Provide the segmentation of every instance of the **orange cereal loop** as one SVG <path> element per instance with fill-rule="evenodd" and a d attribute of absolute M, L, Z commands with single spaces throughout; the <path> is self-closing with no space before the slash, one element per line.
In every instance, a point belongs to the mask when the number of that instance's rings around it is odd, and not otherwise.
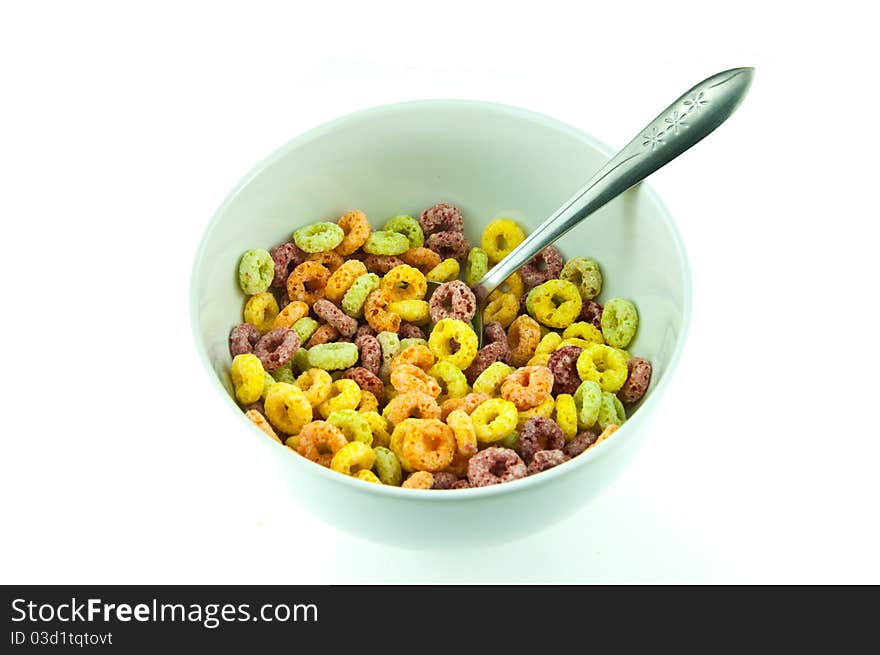
<path fill-rule="evenodd" d="M 441 256 L 434 251 L 424 247 L 417 247 L 408 250 L 399 256 L 402 261 L 411 266 L 419 270 L 422 274 L 426 274 L 441 263 Z"/>
<path fill-rule="evenodd" d="M 283 443 L 266 419 L 259 411 L 253 409 L 247 411 L 245 414 L 260 430 L 273 440 L 280 444 Z"/>
<path fill-rule="evenodd" d="M 302 301 L 311 306 L 317 300 L 323 297 L 324 289 L 330 276 L 330 271 L 320 263 L 315 261 L 305 261 L 293 270 L 287 280 L 287 292 L 291 301 Z"/>
<path fill-rule="evenodd" d="M 359 276 L 367 273 L 366 267 L 363 262 L 356 260 L 347 260 L 338 268 L 333 272 L 327 282 L 324 292 L 324 297 L 328 300 L 337 304 L 340 304 L 345 294 Z"/>
<path fill-rule="evenodd" d="M 334 327 L 328 324 L 323 324 L 317 328 L 305 346 L 308 349 L 315 346 L 335 341 L 339 336 L 338 330 Z"/>
<path fill-rule="evenodd" d="M 537 321 L 527 315 L 521 315 L 512 322 L 508 331 L 508 342 L 511 355 L 514 366 L 520 367 L 525 366 L 534 355 L 537 347 L 542 337 L 540 326 Z"/>
<path fill-rule="evenodd" d="M 340 255 L 332 251 L 324 251 L 322 252 L 314 253 L 310 254 L 306 257 L 306 261 L 314 261 L 323 265 L 332 273 L 336 271 L 344 263 L 345 259 Z"/>
<path fill-rule="evenodd" d="M 471 455 L 465 455 L 459 452 L 456 452 L 451 462 L 444 471 L 450 473 L 451 473 L 460 478 L 466 478 L 467 476 L 468 463 L 470 459 Z"/>
<path fill-rule="evenodd" d="M 402 364 L 411 364 L 425 371 L 429 369 L 434 365 L 436 358 L 428 346 L 421 344 L 415 344 L 408 347 L 392 359 L 389 370 L 392 371 L 398 366 Z"/>
<path fill-rule="evenodd" d="M 391 294 L 385 289 L 381 288 L 370 293 L 367 298 L 364 305 L 364 315 L 369 325 L 377 332 L 397 332 L 400 326 L 401 318 L 399 315 L 388 310 L 387 307 L 391 302 Z"/>
<path fill-rule="evenodd" d="M 391 384 L 401 393 L 417 392 L 426 394 L 435 398 L 441 394 L 441 388 L 436 379 L 429 375 L 422 369 L 414 365 L 405 363 L 399 365 L 392 370 L 390 378 Z"/>
<path fill-rule="evenodd" d="M 403 437 L 402 450 L 404 456 L 414 469 L 433 472 L 442 470 L 450 464 L 457 449 L 457 445 L 452 429 L 447 425 L 438 419 L 423 419 L 412 425 L 412 429 L 406 430 Z"/>
<path fill-rule="evenodd" d="M 329 468 L 333 456 L 344 446 L 348 443 L 342 432 L 336 427 L 325 421 L 312 421 L 304 426 L 300 432 L 297 447 L 297 452 L 308 459 L 321 465 Z"/>
<path fill-rule="evenodd" d="M 431 473 L 426 471 L 417 471 L 411 475 L 402 483 L 401 487 L 411 489 L 431 489 L 434 481 Z"/>
<path fill-rule="evenodd" d="M 464 410 L 467 414 L 471 414 L 480 404 L 489 399 L 488 395 L 481 393 L 470 393 L 465 396 L 460 398 L 452 398 L 445 400 L 441 406 L 441 419 L 447 420 L 450 413 L 458 409 Z"/>
<path fill-rule="evenodd" d="M 447 417 L 446 422 L 452 430 L 457 444 L 457 451 L 460 455 L 471 456 L 477 452 L 477 440 L 474 426 L 469 414 L 460 408 L 451 412 Z"/>
<path fill-rule="evenodd" d="M 383 413 L 392 425 L 396 425 L 409 418 L 440 419 L 440 409 L 435 399 L 426 393 L 416 392 L 400 393 L 390 400 Z"/>
<path fill-rule="evenodd" d="M 305 302 L 299 301 L 293 301 L 286 305 L 276 317 L 273 323 L 273 329 L 282 328 L 291 328 L 295 322 L 309 314 L 309 307 Z"/>
<path fill-rule="evenodd" d="M 347 257 L 353 253 L 365 244 L 371 232 L 371 228 L 367 218 L 361 210 L 354 210 L 346 213 L 338 219 L 337 224 L 343 230 L 344 234 L 343 240 L 339 244 L 333 251 L 343 257 Z"/>
<path fill-rule="evenodd" d="M 501 385 L 501 397 L 513 403 L 520 412 L 537 406 L 549 398 L 552 390 L 554 379 L 552 372 L 545 366 L 528 366 L 519 369 L 505 378 Z"/>
<path fill-rule="evenodd" d="M 615 424 L 609 424 L 597 438 L 593 445 L 596 445 L 607 439 L 612 435 L 618 430 L 619 426 Z"/>

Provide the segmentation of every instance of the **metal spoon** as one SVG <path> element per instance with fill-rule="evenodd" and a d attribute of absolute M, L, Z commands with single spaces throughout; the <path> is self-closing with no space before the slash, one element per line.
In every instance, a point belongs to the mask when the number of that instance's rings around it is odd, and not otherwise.
<path fill-rule="evenodd" d="M 543 249 L 557 240 L 602 206 L 678 156 L 712 132 L 733 113 L 745 96 L 752 82 L 754 69 L 746 67 L 728 70 L 710 77 L 691 88 L 665 110 L 609 161 L 569 200 L 537 228 L 506 257 L 484 276 L 473 288 L 477 301 L 477 307 L 472 326 L 483 344 L 483 314 L 489 294 Z"/>

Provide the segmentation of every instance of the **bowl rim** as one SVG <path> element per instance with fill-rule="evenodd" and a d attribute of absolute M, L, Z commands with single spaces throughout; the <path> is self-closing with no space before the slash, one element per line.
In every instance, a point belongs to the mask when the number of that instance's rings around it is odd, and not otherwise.
<path fill-rule="evenodd" d="M 324 476 L 332 483 L 346 486 L 353 492 L 408 501 L 450 502 L 476 500 L 527 491 L 533 487 L 548 484 L 556 477 L 575 474 L 577 468 L 586 466 L 616 449 L 634 429 L 644 422 L 648 413 L 653 410 L 667 389 L 680 361 L 689 332 L 692 314 L 692 272 L 685 245 L 676 223 L 662 198 L 644 181 L 636 186 L 652 200 L 669 226 L 683 275 L 683 308 L 680 334 L 663 377 L 640 406 L 637 412 L 622 425 L 613 438 L 604 440 L 571 460 L 541 473 L 502 484 L 457 490 L 453 493 L 425 493 L 421 490 L 367 483 L 315 464 L 300 457 L 290 456 L 294 469 L 302 466 L 303 474 Z M 564 133 L 610 158 L 615 151 L 585 131 L 545 114 L 520 107 L 495 102 L 467 99 L 423 99 L 377 105 L 340 116 L 307 130 L 284 143 L 250 169 L 227 194 L 212 216 L 199 241 L 190 275 L 190 325 L 199 358 L 214 387 L 227 400 L 223 404 L 238 417 L 265 446 L 288 448 L 267 438 L 244 414 L 218 378 L 200 336 L 199 304 L 196 296 L 197 276 L 202 267 L 207 243 L 227 208 L 252 180 L 291 151 L 347 124 L 395 112 L 445 110 L 457 108 L 467 108 L 499 113 L 532 122 Z"/>

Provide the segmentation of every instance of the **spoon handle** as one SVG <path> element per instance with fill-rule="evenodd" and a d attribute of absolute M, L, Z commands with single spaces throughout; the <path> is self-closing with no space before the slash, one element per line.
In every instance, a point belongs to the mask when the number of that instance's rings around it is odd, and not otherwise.
<path fill-rule="evenodd" d="M 518 246 L 475 285 L 474 290 L 481 302 L 510 275 L 520 268 L 543 249 L 554 242 L 599 208 L 678 156 L 712 132 L 733 113 L 747 93 L 753 77 L 754 68 L 735 68 L 711 76 L 690 89 L 666 109 L 598 171 L 578 192 L 537 228 Z"/>

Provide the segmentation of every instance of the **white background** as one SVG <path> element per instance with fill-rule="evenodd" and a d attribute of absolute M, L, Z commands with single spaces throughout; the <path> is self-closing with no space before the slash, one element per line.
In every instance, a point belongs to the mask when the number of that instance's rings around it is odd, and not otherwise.
<path fill-rule="evenodd" d="M 858 3 L 673 3 L 345 2 L 253 4 L 249 3 L 5 3 L 0 11 L 0 213 L 5 291 L 2 312 L 2 415 L 0 581 L 7 583 L 235 583 L 709 581 L 880 582 L 877 471 L 879 463 L 877 331 L 877 24 Z M 489 550 L 413 552 L 365 543 L 323 524 L 302 508 L 235 429 L 196 357 L 190 335 L 187 295 L 190 268 L 200 234 L 228 190 L 256 163 L 288 138 L 336 116 L 385 102 L 430 97 L 484 98 L 546 112 L 619 147 L 684 89 L 716 71 L 745 64 L 758 67 L 752 92 L 737 114 L 714 135 L 650 180 L 676 217 L 691 255 L 695 283 L 695 313 L 686 354 L 653 424 L 658 429 L 634 465 L 605 494 L 569 520 L 534 537 Z"/>

